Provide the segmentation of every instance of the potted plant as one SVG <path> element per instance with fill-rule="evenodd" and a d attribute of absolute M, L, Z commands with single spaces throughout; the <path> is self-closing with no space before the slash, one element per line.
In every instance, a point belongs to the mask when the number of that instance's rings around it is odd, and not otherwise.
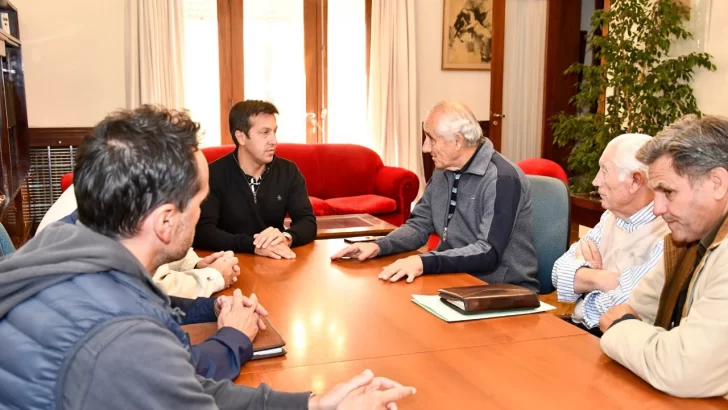
<path fill-rule="evenodd" d="M 684 25 L 690 14 L 689 7 L 677 0 L 612 0 L 611 10 L 595 10 L 592 19 L 592 33 L 587 40 L 587 46 L 593 50 L 596 59 L 601 60 L 599 65 L 572 64 L 565 72 L 581 74 L 583 78 L 578 92 L 570 101 L 577 107 L 577 114 L 569 115 L 562 112 L 551 118 L 555 142 L 561 146 L 574 143 L 568 159 L 568 167 L 575 176 L 571 178 L 573 192 L 589 192 L 592 181 L 599 169 L 598 160 L 607 143 L 615 137 L 624 133 L 643 133 L 653 136 L 669 124 L 687 114 L 700 114 L 691 84 L 695 70 L 699 67 L 713 71 L 717 68 L 711 61 L 712 55 L 697 52 L 676 56 L 669 55 L 673 41 L 693 38 Z M 601 35 L 602 27 L 606 33 Z"/>

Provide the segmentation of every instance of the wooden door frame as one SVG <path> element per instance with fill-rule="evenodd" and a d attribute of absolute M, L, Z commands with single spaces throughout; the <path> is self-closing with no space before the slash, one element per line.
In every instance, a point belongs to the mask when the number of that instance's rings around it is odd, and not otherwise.
<path fill-rule="evenodd" d="M 235 103 L 244 99 L 244 57 L 243 0 L 217 0 L 219 68 L 221 144 L 233 143 L 232 137 L 229 133 L 228 111 Z M 307 73 L 317 73 L 306 77 L 306 105 L 307 113 L 315 113 L 317 122 L 322 127 L 314 127 L 308 120 L 308 116 L 305 120 L 307 132 L 306 143 L 324 142 L 328 119 L 321 114 L 327 105 L 327 24 L 328 0 L 301 0 L 303 4 L 304 18 L 304 65 Z M 368 19 L 371 14 L 371 0 L 364 0 L 368 11 Z"/>
<path fill-rule="evenodd" d="M 489 138 L 497 151 L 501 151 L 501 135 L 503 119 L 495 116 L 498 115 L 503 115 L 503 87 L 504 67 L 505 33 L 505 5 L 506 0 L 494 0 L 492 11 L 492 43 L 491 76 L 489 125 Z"/>
<path fill-rule="evenodd" d="M 219 67 L 220 109 L 220 134 L 221 144 L 232 144 L 233 140 L 229 132 L 228 114 L 230 109 L 235 103 L 244 99 L 244 57 L 242 52 L 243 48 L 243 0 L 217 0 L 218 32 Z"/>
<path fill-rule="evenodd" d="M 328 0 L 304 0 L 304 46 L 306 81 L 306 143 L 324 143 L 328 121 L 328 116 L 324 117 L 323 112 L 327 106 L 328 95 L 327 78 L 327 44 Z M 309 118 L 311 114 L 315 115 L 314 122 Z M 313 72 L 316 75 L 308 75 Z"/>

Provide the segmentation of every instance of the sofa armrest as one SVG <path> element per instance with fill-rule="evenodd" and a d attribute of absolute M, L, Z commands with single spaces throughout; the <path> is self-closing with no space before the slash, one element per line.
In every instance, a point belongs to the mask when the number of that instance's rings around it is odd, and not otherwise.
<path fill-rule="evenodd" d="M 397 203 L 397 211 L 401 212 L 405 210 L 408 217 L 411 204 L 417 196 L 419 189 L 419 180 L 415 174 L 407 169 L 396 167 L 383 166 L 376 174 L 374 180 L 375 194 L 394 199 Z"/>

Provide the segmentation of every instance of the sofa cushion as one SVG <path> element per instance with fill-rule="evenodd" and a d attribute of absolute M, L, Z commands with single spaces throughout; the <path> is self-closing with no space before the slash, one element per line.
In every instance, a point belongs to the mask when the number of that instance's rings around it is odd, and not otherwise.
<path fill-rule="evenodd" d="M 376 193 L 375 184 L 375 179 L 378 172 L 383 166 L 381 158 L 372 150 L 366 147 L 349 144 L 288 144 L 280 143 L 276 150 L 276 154 L 295 163 L 305 178 L 309 195 L 324 199 L 347 197 Z"/>
<path fill-rule="evenodd" d="M 227 145 L 201 148 L 201 150 L 206 159 L 209 164 L 227 155 L 232 152 L 235 148 L 235 146 L 231 144 Z"/>
<path fill-rule="evenodd" d="M 73 184 L 73 173 L 67 173 L 62 176 L 60 181 L 61 185 L 61 192 L 63 192 L 69 187 Z"/>
<path fill-rule="evenodd" d="M 317 197 L 309 196 L 309 197 L 313 210 L 315 216 L 320 216 L 335 215 L 336 213 L 332 207 L 325 201 Z"/>
<path fill-rule="evenodd" d="M 372 215 L 390 213 L 396 211 L 397 207 L 396 201 L 390 198 L 371 194 L 369 195 L 363 195 L 328 199 L 324 201 L 338 214 L 370 214 Z"/>

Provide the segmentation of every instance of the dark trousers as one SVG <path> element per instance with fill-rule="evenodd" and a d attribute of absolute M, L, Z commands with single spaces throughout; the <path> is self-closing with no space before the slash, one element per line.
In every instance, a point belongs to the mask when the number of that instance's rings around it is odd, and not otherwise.
<path fill-rule="evenodd" d="M 572 321 L 572 315 L 559 315 L 558 317 L 563 320 L 570 324 L 579 328 L 599 338 L 604 334 L 601 331 L 598 327 L 591 328 L 587 328 L 586 326 L 581 323 L 577 323 Z"/>

